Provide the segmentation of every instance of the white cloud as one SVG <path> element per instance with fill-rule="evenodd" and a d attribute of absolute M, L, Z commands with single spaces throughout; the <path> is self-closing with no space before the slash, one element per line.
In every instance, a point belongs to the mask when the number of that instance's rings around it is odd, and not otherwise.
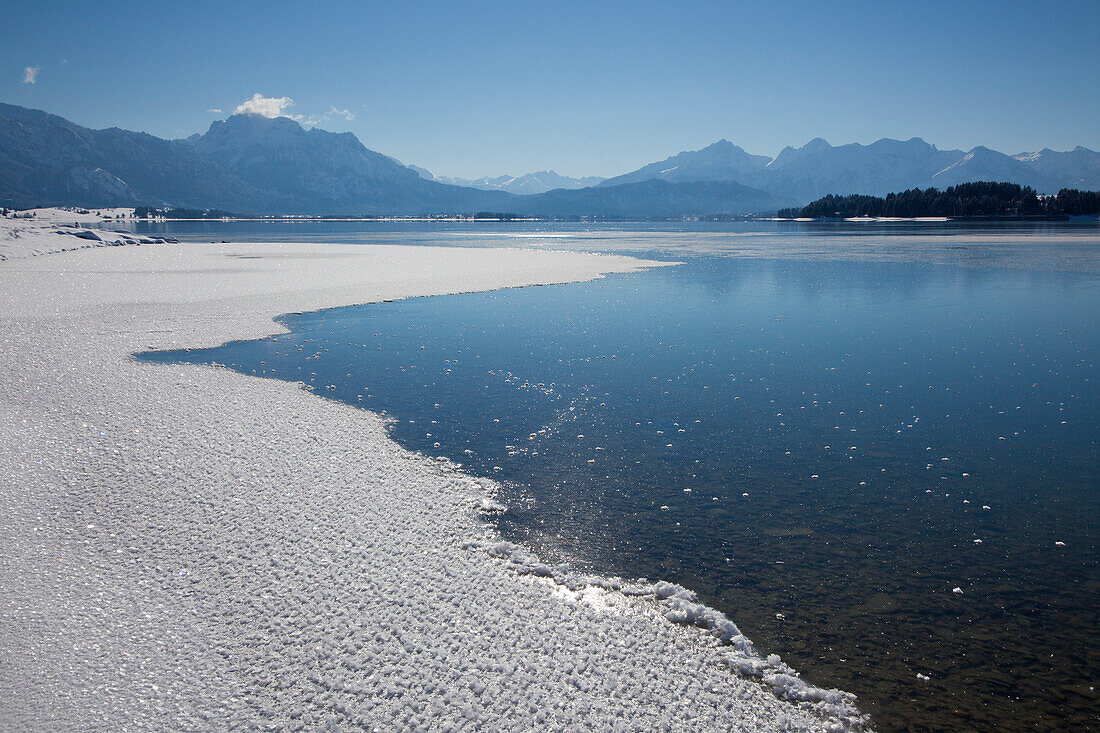
<path fill-rule="evenodd" d="M 28 84 L 36 84 L 38 74 L 41 66 L 35 65 L 25 67 L 23 74 L 23 83 Z"/>
<path fill-rule="evenodd" d="M 221 114 L 223 111 L 219 108 L 211 108 L 207 110 L 207 113 L 216 114 Z"/>
<path fill-rule="evenodd" d="M 285 116 L 294 118 L 294 116 L 285 114 L 285 109 L 293 105 L 293 100 L 288 97 L 270 98 L 264 97 L 259 93 L 255 93 L 252 97 L 236 107 L 234 114 L 256 114 L 271 118 Z"/>
<path fill-rule="evenodd" d="M 269 118 L 280 117 L 286 117 L 296 121 L 304 127 L 312 127 L 329 122 L 335 117 L 341 117 L 348 121 L 355 120 L 356 114 L 349 109 L 339 109 L 331 104 L 329 110 L 319 115 L 312 114 L 306 115 L 289 113 L 288 108 L 295 104 L 290 97 L 269 98 L 257 93 L 250 98 L 236 107 L 234 114 L 258 114 Z M 209 109 L 208 113 L 221 113 L 220 109 Z"/>

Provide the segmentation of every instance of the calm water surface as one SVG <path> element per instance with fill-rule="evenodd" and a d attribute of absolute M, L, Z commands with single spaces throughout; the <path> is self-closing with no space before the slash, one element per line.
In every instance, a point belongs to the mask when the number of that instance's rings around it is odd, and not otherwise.
<path fill-rule="evenodd" d="M 1100 395 L 1096 383 L 1100 281 L 1096 275 L 881 261 L 740 258 L 686 248 L 683 265 L 579 284 L 401 301 L 285 317 L 292 334 L 205 351 L 155 355 L 153 360 L 225 363 L 243 372 L 303 381 L 319 394 L 392 415 L 394 437 L 408 447 L 452 459 L 502 482 L 509 511 L 497 521 L 504 535 L 534 547 L 545 557 L 604 572 L 680 582 L 731 616 L 764 652 L 777 652 L 814 683 L 854 691 L 881 730 L 1004 729 L 1087 729 L 1098 726 L 1096 632 L 1100 602 L 1096 523 L 1100 505 Z M 671 232 L 683 242 L 707 232 Z"/>

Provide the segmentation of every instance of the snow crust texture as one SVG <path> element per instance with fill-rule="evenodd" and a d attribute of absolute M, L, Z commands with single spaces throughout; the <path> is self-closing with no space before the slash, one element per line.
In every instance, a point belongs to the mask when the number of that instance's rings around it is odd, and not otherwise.
<path fill-rule="evenodd" d="M 208 345 L 278 332 L 277 314 L 383 299 L 585 279 L 647 265 L 624 257 L 519 250 L 323 245 L 252 244 L 131 247 L 77 251 L 0 262 L 0 613 L 0 730 L 346 730 L 843 730 L 865 726 L 849 694 L 809 687 L 776 658 L 760 658 L 734 624 L 678 586 L 586 577 L 542 564 L 522 548 L 500 542 L 478 513 L 494 509 L 491 484 L 432 457 L 407 452 L 389 439 L 382 416 L 319 398 L 294 384 L 246 376 L 221 368 L 136 363 L 135 351 Z"/>

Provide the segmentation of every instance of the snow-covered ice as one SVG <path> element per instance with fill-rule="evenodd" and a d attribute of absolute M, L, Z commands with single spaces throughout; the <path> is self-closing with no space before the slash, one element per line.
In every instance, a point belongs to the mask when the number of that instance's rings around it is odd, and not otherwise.
<path fill-rule="evenodd" d="M 307 244 L 188 245 L 86 249 L 0 261 L 0 411 L 0 730 L 376 728 L 380 729 L 839 730 L 865 726 L 850 694 L 809 686 L 775 656 L 761 657 L 731 621 L 678 586 L 582 576 L 499 540 L 480 513 L 498 511 L 490 481 L 468 476 L 451 463 L 405 451 L 388 437 L 383 416 L 324 399 L 292 384 L 210 367 L 138 363 L 129 355 L 140 350 L 207 346 L 281 331 L 274 315 L 413 296 L 587 279 L 646 265 L 630 258 L 545 251 Z"/>
<path fill-rule="evenodd" d="M 176 243 L 174 239 L 137 234 L 124 230 L 111 230 L 98 226 L 89 229 L 86 225 L 101 225 L 108 222 L 91 213 L 81 214 L 59 209 L 34 209 L 35 218 L 0 218 L 0 261 L 10 259 L 57 253 L 76 249 L 112 246 Z"/>

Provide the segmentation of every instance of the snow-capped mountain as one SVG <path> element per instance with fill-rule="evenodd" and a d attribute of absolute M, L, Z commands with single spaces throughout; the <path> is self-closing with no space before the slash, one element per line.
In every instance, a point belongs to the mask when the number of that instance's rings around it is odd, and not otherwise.
<path fill-rule="evenodd" d="M 780 196 L 806 202 L 828 194 L 881 194 L 913 188 L 946 187 L 959 183 L 984 180 L 1016 183 L 1033 187 L 1041 193 L 1055 193 L 1061 188 L 1100 189 L 1100 154 L 1080 147 L 1065 153 L 1047 150 L 1010 156 L 979 146 L 968 152 L 939 149 L 918 137 L 903 141 L 884 138 L 868 145 L 853 143 L 835 147 L 818 137 L 799 147 L 787 147 L 771 160 L 751 156 L 725 140 L 698 151 L 687 151 L 604 182 L 602 186 L 651 178 L 674 181 L 699 180 L 730 180 Z M 739 167 L 721 162 L 733 158 L 742 161 Z"/>
<path fill-rule="evenodd" d="M 932 176 L 932 185 L 941 189 L 960 183 L 976 181 L 988 181 L 1009 182 L 1032 187 L 1041 193 L 1055 193 L 1063 184 L 1052 179 L 1059 177 L 1058 171 L 1050 171 L 1054 175 L 1048 176 L 1029 163 L 979 145 L 949 165 Z"/>
<path fill-rule="evenodd" d="M 513 203 L 513 210 L 522 213 L 562 216 L 670 217 L 715 214 L 745 215 L 771 212 L 788 205 L 790 200 L 731 181 L 693 181 L 677 182 L 658 179 L 650 179 L 642 181 L 611 186 L 599 186 L 573 190 L 557 189 L 539 195 L 520 197 Z"/>
<path fill-rule="evenodd" d="M 1012 157 L 1026 164 L 1050 180 L 1057 180 L 1066 187 L 1082 190 L 1100 190 L 1100 153 L 1078 146 L 1072 150 L 1063 152 L 1055 151 L 1045 148 L 1033 153 L 1022 153 Z"/>
<path fill-rule="evenodd" d="M 317 214 L 335 212 L 383 213 L 402 212 L 420 213 L 453 207 L 489 208 L 501 202 L 480 192 L 427 181 L 387 156 L 368 149 L 351 133 L 334 133 L 316 128 L 306 130 L 295 121 L 285 117 L 270 118 L 258 115 L 233 115 L 226 120 L 213 123 L 207 133 L 189 140 L 201 153 L 256 187 L 267 189 L 278 196 L 278 210 Z"/>
<path fill-rule="evenodd" d="M 584 188 L 596 185 L 606 180 L 600 177 L 591 177 L 575 178 L 561 175 L 552 170 L 539 171 L 518 176 L 505 175 L 494 177 L 483 177 L 475 179 L 468 179 L 435 175 L 430 171 L 419 166 L 409 165 L 409 167 L 425 179 L 453 185 L 464 186 L 482 190 L 501 191 L 522 195 L 538 194 L 557 189 L 566 189 L 570 190 Z"/>
<path fill-rule="evenodd" d="M 685 151 L 661 161 L 644 166 L 632 172 L 605 180 L 600 185 L 605 187 L 638 182 L 655 178 L 675 182 L 698 181 L 718 181 L 741 180 L 761 170 L 769 161 L 769 157 L 748 154 L 741 148 L 724 139 L 697 151 Z"/>
<path fill-rule="evenodd" d="M 834 148 L 823 138 L 817 137 L 798 148 L 787 146 L 783 148 L 778 155 L 771 159 L 764 167 L 773 171 L 785 166 L 815 155 L 826 155 Z"/>
<path fill-rule="evenodd" d="M 918 137 L 903 141 L 884 138 L 869 145 L 854 143 L 834 147 L 820 137 L 799 148 L 786 148 L 755 175 L 745 181 L 749 185 L 784 194 L 800 200 L 812 200 L 827 194 L 850 194 L 855 193 L 880 195 L 919 186 L 931 185 L 932 176 L 962 156 L 961 151 L 942 151 Z"/>

